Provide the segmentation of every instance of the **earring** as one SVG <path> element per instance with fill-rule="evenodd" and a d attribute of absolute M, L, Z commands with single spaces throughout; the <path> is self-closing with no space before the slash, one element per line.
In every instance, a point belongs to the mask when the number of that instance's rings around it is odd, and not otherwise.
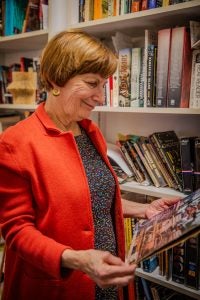
<path fill-rule="evenodd" d="M 52 90 L 52 94 L 55 96 L 59 96 L 60 94 L 60 90 L 55 88 Z"/>

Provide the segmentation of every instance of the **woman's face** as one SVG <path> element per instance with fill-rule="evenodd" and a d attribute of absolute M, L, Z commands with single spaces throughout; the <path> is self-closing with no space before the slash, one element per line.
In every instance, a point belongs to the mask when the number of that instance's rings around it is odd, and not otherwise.
<path fill-rule="evenodd" d="M 60 88 L 61 93 L 59 99 L 57 99 L 61 109 L 66 116 L 72 121 L 79 121 L 89 117 L 92 110 L 98 105 L 102 105 L 104 102 L 105 93 L 104 89 L 106 81 L 106 79 L 101 77 L 100 75 L 91 73 L 86 73 L 88 74 L 78 75 L 69 80 L 64 87 Z"/>

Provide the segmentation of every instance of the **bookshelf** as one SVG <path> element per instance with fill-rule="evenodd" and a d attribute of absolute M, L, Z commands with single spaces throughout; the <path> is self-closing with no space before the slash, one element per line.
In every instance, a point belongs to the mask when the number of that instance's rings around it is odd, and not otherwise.
<path fill-rule="evenodd" d="M 171 289 L 175 291 L 183 294 L 193 298 L 196 299 L 200 299 L 200 292 L 199 290 L 195 290 L 185 286 L 182 284 L 177 283 L 171 280 L 166 280 L 164 277 L 164 276 L 159 275 L 158 270 L 159 269 L 157 269 L 151 273 L 144 272 L 141 268 L 137 268 L 139 269 L 136 269 L 136 275 L 140 277 L 142 277 L 154 283 L 159 284 L 163 286 Z"/>
<path fill-rule="evenodd" d="M 83 30 L 102 39 L 106 39 L 117 31 L 128 34 L 131 36 L 144 36 L 144 29 L 159 29 L 166 28 L 178 25 L 180 26 L 188 23 L 192 19 L 198 20 L 200 15 L 200 1 L 196 0 L 154 9 L 113 17 L 80 23 L 78 23 L 78 0 L 68 1 L 61 0 L 55 1 L 49 0 L 49 29 L 20 34 L 14 36 L 4 37 L 0 37 L 0 63 L 6 64 L 15 62 L 18 57 L 25 54 L 28 56 L 38 55 L 43 47 L 51 36 L 58 31 L 68 28 L 73 28 Z M 98 123 L 102 130 L 105 137 L 108 142 L 115 143 L 118 131 L 125 134 L 132 133 L 139 135 L 148 135 L 155 131 L 160 131 L 174 129 L 179 137 L 186 135 L 199 135 L 200 129 L 200 109 L 158 108 L 135 108 L 123 107 L 125 108 L 96 107 L 92 116 Z M 183 194 L 169 188 L 157 188 L 153 186 L 143 186 L 137 183 L 128 182 L 121 186 L 122 190 L 153 196 L 160 197 L 183 196 Z M 136 274 L 147 279 L 188 295 L 196 299 L 200 299 L 200 293 L 190 289 L 165 280 L 156 273 L 148 274 L 137 268 Z M 34 111 L 37 106 L 33 104 L 29 105 L 0 104 L 0 110 L 29 111 Z"/>

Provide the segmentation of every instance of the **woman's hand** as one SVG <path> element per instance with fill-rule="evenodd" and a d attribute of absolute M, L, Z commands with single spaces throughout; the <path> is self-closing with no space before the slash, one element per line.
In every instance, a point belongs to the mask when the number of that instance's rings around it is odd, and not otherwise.
<path fill-rule="evenodd" d="M 145 213 L 147 218 L 149 219 L 153 217 L 155 215 L 163 211 L 168 208 L 172 205 L 176 204 L 176 203 L 181 199 L 177 197 L 175 198 L 167 198 L 165 199 L 163 198 L 152 201 L 147 207 Z"/>
<path fill-rule="evenodd" d="M 78 251 L 70 250 L 64 250 L 62 257 L 62 266 L 66 268 L 78 269 L 87 274 L 90 278 L 94 280 L 98 286 L 102 288 L 106 288 L 112 286 L 120 287 L 127 285 L 132 281 L 134 277 L 134 272 L 137 265 L 130 265 L 122 261 L 120 258 L 113 255 L 107 251 L 94 250 L 82 250 Z"/>

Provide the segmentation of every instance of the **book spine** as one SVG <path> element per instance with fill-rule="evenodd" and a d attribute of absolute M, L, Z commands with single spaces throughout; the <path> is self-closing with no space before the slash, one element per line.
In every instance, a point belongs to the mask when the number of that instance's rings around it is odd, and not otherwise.
<path fill-rule="evenodd" d="M 139 83 L 141 68 L 141 48 L 132 48 L 132 55 L 131 74 L 131 107 L 138 107 L 140 106 L 139 95 Z"/>
<path fill-rule="evenodd" d="M 149 165 L 147 160 L 146 159 L 144 154 L 144 150 L 140 147 L 138 142 L 136 142 L 135 141 L 134 146 L 142 162 L 145 167 L 146 171 L 147 171 L 149 176 L 151 179 L 151 184 L 152 182 L 155 186 L 159 186 L 156 184 L 158 184 L 156 179 Z"/>
<path fill-rule="evenodd" d="M 131 4 L 131 12 L 137 12 L 141 10 L 141 0 L 133 0 Z"/>
<path fill-rule="evenodd" d="M 134 148 L 134 147 L 133 143 L 132 143 L 128 141 L 127 143 L 130 145 L 132 157 L 134 157 L 136 163 L 137 163 L 139 171 L 140 169 L 141 171 L 141 172 L 144 178 L 144 184 L 147 185 L 151 185 L 151 180 L 143 164 L 143 163 L 140 158 L 137 152 Z"/>
<path fill-rule="evenodd" d="M 191 138 L 187 137 L 185 138 L 181 138 L 180 141 L 180 146 L 181 164 L 182 174 L 183 188 L 183 192 L 187 194 L 187 193 L 191 193 L 193 190 L 193 169 L 192 165 L 193 165 L 192 161 L 191 152 Z"/>
<path fill-rule="evenodd" d="M 161 160 L 163 165 L 164 165 L 165 172 L 163 172 L 164 175 L 167 182 L 168 186 L 173 188 L 176 189 L 177 189 L 177 185 L 174 181 L 171 175 L 171 172 L 169 171 L 168 164 L 167 165 L 165 158 L 164 160 L 164 155 L 162 151 L 161 150 L 160 146 L 157 141 L 154 135 L 153 134 L 149 136 L 151 137 L 149 137 L 152 144 L 156 150 L 156 152 L 159 156 Z"/>
<path fill-rule="evenodd" d="M 79 22 L 84 22 L 85 20 L 85 0 L 79 0 Z"/>
<path fill-rule="evenodd" d="M 180 142 L 174 131 L 167 131 L 165 132 L 157 132 L 153 134 L 158 146 L 163 155 L 163 157 L 169 170 L 171 175 L 175 182 L 179 190 L 182 191 L 181 170 L 180 146 Z"/>
<path fill-rule="evenodd" d="M 145 34 L 144 51 L 144 107 L 147 107 L 147 100 L 148 80 L 148 63 L 149 51 L 149 47 L 153 47 L 153 46 L 157 45 L 158 34 L 157 31 L 146 29 L 145 30 Z"/>
<path fill-rule="evenodd" d="M 119 141 L 116 142 L 116 143 L 119 148 L 120 149 L 123 156 L 129 167 L 133 173 L 133 179 L 136 180 L 136 175 L 134 171 L 134 166 L 129 154 L 126 149 L 124 145 L 123 146 L 123 142 Z"/>
<path fill-rule="evenodd" d="M 178 245 L 173 247 L 172 251 L 172 265 L 173 263 L 172 272 L 172 281 L 174 281 L 178 283 L 184 284 L 185 276 L 185 243 L 183 242 Z"/>
<path fill-rule="evenodd" d="M 179 27 L 177 28 L 173 28 L 172 31 L 171 46 L 170 59 L 168 91 L 168 101 L 167 103 L 168 107 L 188 107 L 189 103 L 189 90 L 190 86 L 191 62 L 191 58 L 190 60 L 191 54 L 188 49 L 188 45 L 190 44 L 189 40 L 189 36 L 187 32 L 185 27 Z M 183 87 L 184 95 L 182 99 L 182 81 L 188 85 Z M 187 75 L 186 70 L 188 73 Z"/>
<path fill-rule="evenodd" d="M 171 39 L 171 29 L 169 28 L 167 29 L 163 29 L 158 31 L 158 43 L 157 60 L 156 91 L 156 106 L 159 107 L 166 107 L 167 103 L 167 98 L 168 80 L 169 60 L 170 51 Z"/>
<path fill-rule="evenodd" d="M 194 189 L 196 190 L 200 188 L 200 137 L 195 139 L 194 152 Z"/>
<path fill-rule="evenodd" d="M 200 64 L 200 49 L 198 50 L 193 50 L 192 55 L 192 61 L 191 80 L 190 94 L 189 107 L 192 108 L 196 108 L 200 107 L 200 101 L 196 100 L 199 98 L 200 98 L 200 77 L 200 72 L 197 71 L 197 67 L 198 69 L 200 68 L 196 65 L 199 64 Z"/>
<path fill-rule="evenodd" d="M 151 9 L 156 8 L 156 0 L 149 0 L 148 3 L 148 9 Z"/>
<path fill-rule="evenodd" d="M 154 163 L 150 153 L 148 150 L 148 147 L 147 149 L 146 144 L 144 140 L 140 139 L 140 148 L 142 148 L 144 156 L 145 157 L 148 164 L 151 170 L 151 175 L 152 173 L 151 177 L 153 182 L 156 187 L 160 187 L 159 174 L 155 164 Z"/>
<path fill-rule="evenodd" d="M 149 45 L 148 47 L 148 51 L 147 68 L 147 103 L 147 107 L 151 107 L 155 106 L 153 105 L 154 101 L 153 97 L 154 91 L 154 57 L 155 59 L 154 55 L 155 47 L 154 45 Z"/>
<path fill-rule="evenodd" d="M 93 19 L 95 20 L 103 18 L 102 7 L 102 0 L 94 0 L 94 12 Z"/>
<path fill-rule="evenodd" d="M 143 47 L 141 50 L 141 69 L 139 79 L 139 105 L 140 107 L 144 107 L 144 90 L 145 74 L 145 65 L 146 67 L 145 60 L 145 52 Z"/>
<path fill-rule="evenodd" d="M 153 160 L 158 170 L 159 174 L 160 185 L 163 187 L 167 185 L 167 184 L 166 176 L 168 180 L 168 175 L 164 166 L 162 163 L 161 159 L 157 153 L 153 145 L 151 143 L 149 138 L 148 141 L 146 145 L 148 149 L 151 154 Z"/>
<path fill-rule="evenodd" d="M 186 240 L 185 244 L 185 255 L 186 259 L 185 266 L 185 285 L 195 289 L 198 290 L 200 286 L 199 287 L 200 279 L 200 236 L 199 234 L 193 236 Z"/>
<path fill-rule="evenodd" d="M 144 181 L 144 177 L 141 171 L 140 170 L 138 165 L 136 161 L 135 160 L 133 150 L 129 142 L 130 141 L 126 141 L 125 143 L 124 141 L 124 146 L 125 146 L 130 156 L 130 157 L 132 160 L 134 167 L 134 174 L 135 172 L 137 182 L 141 182 L 140 183 Z"/>
<path fill-rule="evenodd" d="M 118 107 L 119 105 L 119 79 L 118 81 L 119 77 L 119 71 L 118 66 L 114 74 L 112 75 L 113 79 L 113 107 Z"/>
<path fill-rule="evenodd" d="M 183 64 L 182 70 L 181 87 L 181 92 L 180 107 L 183 108 L 187 108 L 189 107 L 190 95 L 191 80 L 192 60 L 192 52 L 190 42 L 190 35 L 188 30 L 186 30 L 185 35 L 184 49 Z"/>
<path fill-rule="evenodd" d="M 130 87 L 131 81 L 130 83 L 131 69 L 131 50 L 130 48 L 127 48 L 119 50 L 119 106 L 122 107 L 129 107 L 130 105 Z"/>

